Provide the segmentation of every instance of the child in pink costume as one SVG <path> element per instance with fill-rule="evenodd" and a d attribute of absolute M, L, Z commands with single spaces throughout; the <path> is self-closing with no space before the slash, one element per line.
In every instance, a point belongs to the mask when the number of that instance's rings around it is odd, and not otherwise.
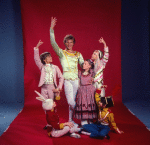
<path fill-rule="evenodd" d="M 50 98 L 54 100 L 54 94 L 56 96 L 58 96 L 58 98 L 55 98 L 55 99 L 59 100 L 60 99 L 59 96 L 60 91 L 62 88 L 63 82 L 64 80 L 61 72 L 58 66 L 51 64 L 52 62 L 52 58 L 50 53 L 48 52 L 46 52 L 42 53 L 39 57 L 39 46 L 43 44 L 44 43 L 40 40 L 37 45 L 38 46 L 34 47 L 34 58 L 35 62 L 39 69 L 40 69 L 41 73 L 39 84 L 38 86 L 41 87 L 41 92 L 42 96 L 46 99 Z M 56 76 L 58 77 L 59 81 L 59 85 L 57 85 L 57 80 Z"/>

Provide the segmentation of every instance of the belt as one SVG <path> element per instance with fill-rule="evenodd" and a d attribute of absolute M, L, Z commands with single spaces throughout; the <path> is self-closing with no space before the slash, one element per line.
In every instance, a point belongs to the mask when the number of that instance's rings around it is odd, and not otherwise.
<path fill-rule="evenodd" d="M 103 125 L 108 126 L 110 124 L 101 122 L 99 122 Z"/>
<path fill-rule="evenodd" d="M 69 80 L 73 81 L 79 79 L 77 78 L 74 79 L 70 78 L 68 79 L 63 79 L 65 80 Z"/>

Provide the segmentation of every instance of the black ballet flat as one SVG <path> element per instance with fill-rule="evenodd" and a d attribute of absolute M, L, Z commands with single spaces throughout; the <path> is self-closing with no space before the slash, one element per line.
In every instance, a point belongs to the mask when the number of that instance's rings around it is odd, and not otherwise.
<path fill-rule="evenodd" d="M 47 126 L 46 126 L 42 129 L 46 130 L 47 128 Z"/>
<path fill-rule="evenodd" d="M 108 134 L 104 137 L 109 140 L 110 138 L 110 136 Z"/>

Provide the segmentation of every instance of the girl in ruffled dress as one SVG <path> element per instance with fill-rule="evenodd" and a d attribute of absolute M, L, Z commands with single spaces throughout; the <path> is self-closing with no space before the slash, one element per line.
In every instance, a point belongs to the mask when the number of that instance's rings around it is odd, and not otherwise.
<path fill-rule="evenodd" d="M 83 70 L 79 72 L 80 86 L 77 93 L 76 102 L 75 113 L 74 117 L 81 120 L 81 125 L 88 124 L 86 123 L 92 122 L 93 119 L 97 118 L 97 109 L 94 96 L 96 88 L 93 86 L 92 82 L 94 74 L 93 70 L 94 66 L 92 60 L 88 59 L 86 61 L 85 59 L 83 66 Z"/>

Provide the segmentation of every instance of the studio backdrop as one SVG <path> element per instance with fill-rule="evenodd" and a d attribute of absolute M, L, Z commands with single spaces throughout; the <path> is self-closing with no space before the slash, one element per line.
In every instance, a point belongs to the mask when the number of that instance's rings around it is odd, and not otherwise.
<path fill-rule="evenodd" d="M 104 71 L 104 84 L 108 86 L 106 91 L 106 95 L 113 95 L 115 101 L 122 101 L 121 88 L 121 0 L 109 0 L 101 1 L 93 0 L 92 2 L 84 0 L 80 1 L 76 0 L 77 1 L 63 0 L 64 1 L 56 0 L 47 0 L 43 1 L 37 0 L 28 0 L 24 1 L 22 0 L 21 5 L 23 37 L 24 55 L 24 74 L 25 96 L 25 104 L 35 104 L 39 102 L 35 100 L 36 95 L 33 90 L 41 91 L 38 87 L 38 83 L 40 78 L 40 71 L 36 65 L 34 61 L 34 48 L 37 44 L 40 39 L 45 43 L 39 49 L 40 54 L 46 51 L 50 52 L 53 58 L 53 64 L 58 65 L 62 72 L 61 64 L 58 57 L 54 51 L 50 43 L 50 37 L 49 32 L 51 20 L 51 17 L 57 17 L 57 23 L 55 27 L 55 35 L 56 41 L 60 48 L 65 49 L 63 42 L 64 37 L 68 34 L 72 34 L 76 39 L 76 43 L 73 48 L 74 50 L 78 51 L 83 54 L 84 59 L 90 58 L 94 50 L 103 50 L 104 46 L 97 41 L 102 37 L 103 37 L 107 44 L 109 48 L 110 55 L 109 60 Z M 61 95 L 62 97 L 61 101 L 64 102 L 60 104 L 66 104 L 65 96 L 63 91 Z"/>

